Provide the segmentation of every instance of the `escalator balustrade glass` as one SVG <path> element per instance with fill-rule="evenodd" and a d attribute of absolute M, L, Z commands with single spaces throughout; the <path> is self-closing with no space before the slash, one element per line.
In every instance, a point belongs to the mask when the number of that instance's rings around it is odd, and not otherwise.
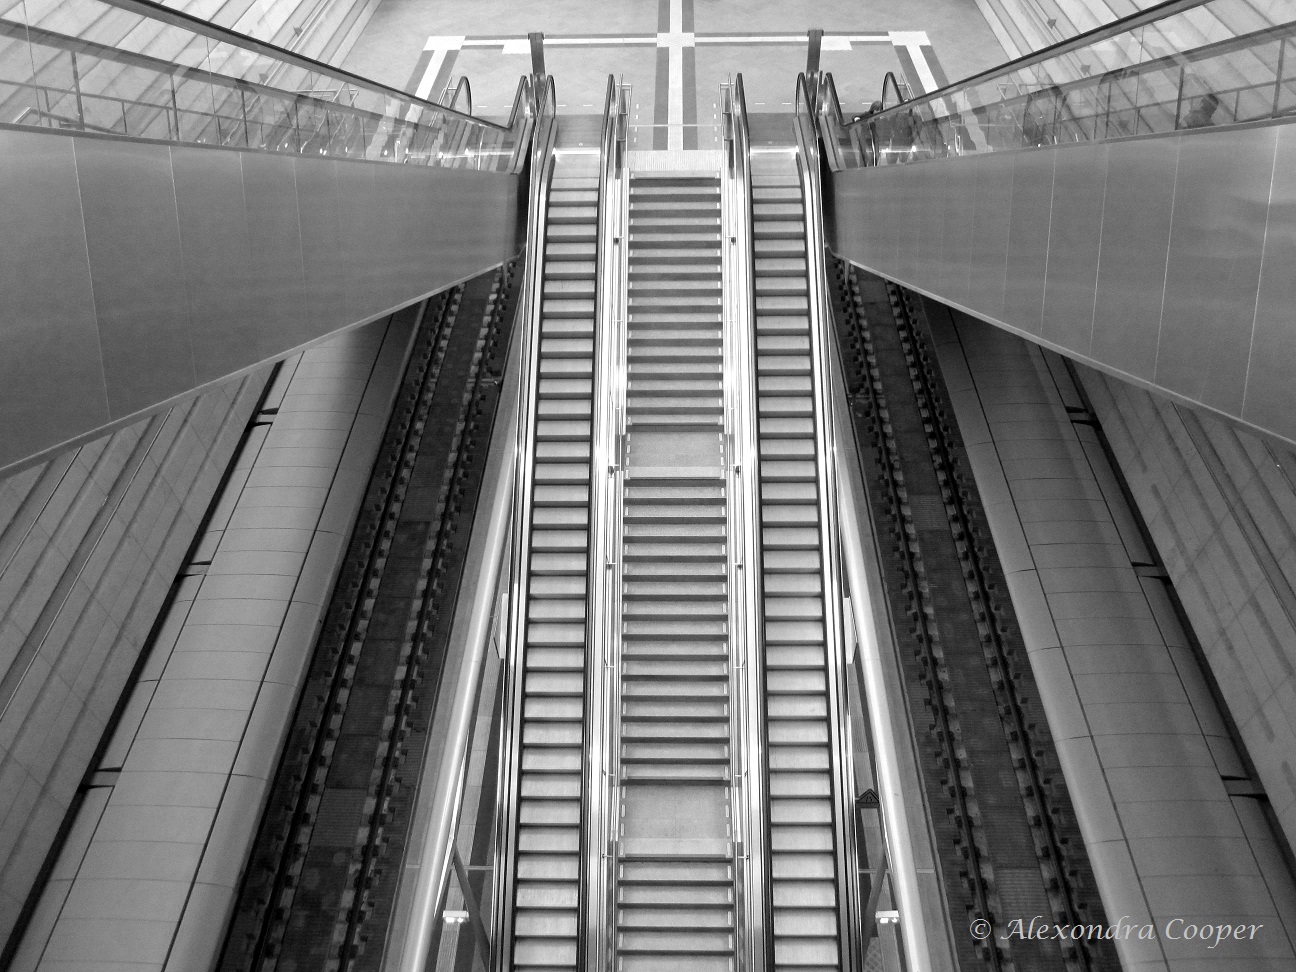
<path fill-rule="evenodd" d="M 523 78 L 509 123 L 497 125 L 371 81 L 144 0 L 66 0 L 51 13 L 22 2 L 0 10 L 0 124 L 84 133 L 306 155 L 499 171 L 519 171 L 535 115 L 531 79 Z"/>
<path fill-rule="evenodd" d="M 1277 0 L 1261 9 L 1242 0 L 1211 0 L 1193 3 L 1167 3 L 946 88 L 848 123 L 844 120 L 829 76 L 819 88 L 829 95 L 819 99 L 820 124 L 834 169 L 918 161 L 933 158 L 1207 128 L 1266 120 L 1296 113 L 1296 0 Z"/>

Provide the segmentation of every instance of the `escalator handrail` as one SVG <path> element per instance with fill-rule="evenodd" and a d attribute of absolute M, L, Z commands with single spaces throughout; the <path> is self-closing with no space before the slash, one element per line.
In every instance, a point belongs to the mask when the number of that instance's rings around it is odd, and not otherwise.
<path fill-rule="evenodd" d="M 464 121 L 506 132 L 507 126 L 477 118 L 418 97 L 414 94 L 373 81 L 356 74 L 225 27 L 221 27 L 182 11 L 168 7 L 153 0 L 98 0 L 101 2 L 152 20 L 160 21 L 223 43 L 250 50 L 267 57 L 316 73 L 327 75 L 385 95 L 398 101 L 405 102 L 436 112 L 445 112 L 455 115 Z"/>
<path fill-rule="evenodd" d="M 818 119 L 823 149 L 828 153 L 830 167 L 835 171 L 852 167 L 841 151 L 842 138 L 850 138 L 855 144 L 855 150 L 864 160 L 864 164 L 875 164 L 876 148 L 872 128 L 866 125 L 848 123 L 843 114 L 831 72 L 824 72 L 814 85 L 816 102 L 813 107 L 813 112 Z M 887 77 L 894 79 L 894 75 L 889 71 Z M 805 89 L 809 97 L 809 83 Z"/>
<path fill-rule="evenodd" d="M 872 116 L 870 120 L 882 119 L 907 106 L 911 109 L 916 105 L 954 96 L 963 90 L 1095 44 L 1189 9 L 1207 4 L 1213 0 L 1166 0 L 1161 3 L 1138 11 L 1133 14 L 1058 43 L 1007 62 L 929 93 L 924 94 Z"/>
<path fill-rule="evenodd" d="M 736 404 L 731 430 L 732 446 L 730 484 L 735 525 L 732 548 L 742 568 L 740 581 L 733 584 L 738 604 L 733 636 L 742 658 L 741 690 L 735 693 L 735 722 L 744 744 L 733 748 L 743 761 L 733 772 L 742 782 L 743 812 L 735 829 L 745 842 L 745 863 L 739 888 L 745 900 L 746 927 L 737 929 L 747 949 L 740 967 L 745 972 L 764 972 L 774 952 L 772 901 L 768 893 L 769 857 L 765 761 L 769 749 L 768 728 L 763 712 L 765 665 L 762 651 L 763 613 L 760 562 L 759 438 L 757 428 L 755 343 L 755 292 L 752 235 L 753 216 L 749 132 L 743 79 L 740 73 L 722 91 L 726 124 L 729 212 L 733 221 L 721 233 L 731 252 L 725 298 L 727 314 L 733 322 L 735 360 L 726 359 L 735 373 L 734 385 L 742 397 Z M 731 579 L 739 572 L 731 567 Z"/>
<path fill-rule="evenodd" d="M 556 93 L 552 76 L 534 76 L 530 87 L 535 93 L 534 128 L 530 144 L 525 276 L 521 287 L 519 312 L 521 373 L 517 403 L 513 513 L 506 649 L 496 794 L 495 846 L 492 969 L 507 970 L 505 945 L 512 934 L 514 911 L 514 875 L 517 829 L 517 785 L 520 778 L 521 715 L 531 528 L 543 277 L 544 245 L 549 185 L 556 132 Z"/>
<path fill-rule="evenodd" d="M 0 34 L 56 50 L 87 54 L 99 60 L 150 71 L 161 77 L 190 79 L 241 94 L 251 94 L 271 99 L 296 111 L 304 107 L 335 114 L 382 123 L 388 116 L 335 99 L 323 99 L 310 92 L 293 91 L 195 66 L 187 65 L 0 17 Z M 471 90 L 468 86 L 469 114 L 367 81 L 321 64 L 317 69 L 363 90 L 387 94 L 404 105 L 424 109 L 445 120 L 456 119 L 481 130 L 484 137 L 487 130 L 515 135 L 515 154 L 508 171 L 519 172 L 518 158 L 524 159 L 534 108 L 533 78 L 524 75 L 520 80 L 506 125 L 471 116 Z M 120 104 L 124 111 L 127 106 L 154 110 L 167 116 L 194 113 L 202 117 L 247 124 L 246 118 L 212 109 L 181 108 L 173 103 L 140 101 L 109 93 L 76 90 L 77 97 Z M 29 114 L 61 120 L 63 127 L 98 132 L 115 137 L 140 138 L 129 134 L 49 112 L 25 112 L 10 124 L 21 124 L 21 118 Z M 212 31 L 228 33 L 237 39 L 219 38 L 243 46 L 270 46 L 199 21 Z M 34 81 L 9 80 L 14 87 L 54 90 L 66 95 L 74 92 Z M 128 10 L 131 4 L 147 5 L 145 0 L 107 0 Z M 168 15 L 186 16 L 162 7 Z M 467 77 L 460 80 L 460 90 L 468 83 Z"/>
<path fill-rule="evenodd" d="M 621 563 L 616 539 L 618 479 L 624 475 L 620 445 L 624 432 L 616 402 L 624 402 L 624 369 L 616 366 L 624 358 L 626 214 L 625 144 L 629 89 L 610 74 L 607 85 L 601 134 L 596 249 L 595 337 L 592 394 L 589 514 L 590 572 L 587 594 L 587 649 L 584 793 L 581 841 L 585 887 L 582 900 L 592 903 L 581 910 L 578 940 L 584 949 L 586 972 L 601 972 L 614 967 L 615 933 L 615 857 L 605 852 L 614 837 L 619 744 L 616 700 L 620 684 L 619 672 L 612 667 L 619 654 Z"/>
<path fill-rule="evenodd" d="M 887 100 L 888 85 L 895 91 L 895 103 L 889 107 L 897 107 L 912 97 L 912 91 L 907 95 L 901 91 L 901 84 L 894 71 L 888 71 L 884 76 L 882 87 L 882 95 L 881 102 L 883 110 L 888 109 Z M 906 83 L 905 88 L 909 88 Z M 833 91 L 835 95 L 835 85 Z"/>
<path fill-rule="evenodd" d="M 472 116 L 472 91 L 469 79 L 466 75 L 460 77 L 457 83 L 452 87 L 448 86 L 442 94 L 440 102 L 443 106 L 454 110 L 462 94 L 466 99 L 466 114 Z"/>
<path fill-rule="evenodd" d="M 835 426 L 830 365 L 832 358 L 827 287 L 819 131 L 817 121 L 818 108 L 811 94 L 812 81 L 800 73 L 794 94 L 795 126 L 804 199 L 809 317 L 810 321 L 817 473 L 818 477 L 824 635 L 828 672 L 828 723 L 836 729 L 831 738 L 839 925 L 843 969 L 862 969 L 863 949 L 856 933 L 862 913 L 855 832 L 853 754 L 848 742 L 849 704 L 845 655 L 837 481 L 831 433 Z"/>
<path fill-rule="evenodd" d="M 1214 0 L 1170 0 L 1116 21 L 927 94 L 923 94 L 846 125 L 851 130 L 862 128 L 873 132 L 879 124 L 886 126 L 903 115 L 913 124 L 917 113 L 925 107 L 960 95 L 979 86 L 1014 74 L 1027 68 L 1088 49 L 1101 42 L 1209 3 Z M 1296 25 L 1286 23 L 1266 26 L 1261 29 L 1183 51 L 1177 51 L 1134 64 L 1123 65 L 1096 75 L 1087 75 L 1073 80 L 1050 83 L 1046 88 L 1056 88 L 1062 95 L 1057 115 L 1067 114 L 1071 123 L 1077 126 L 1096 115 L 1076 116 L 1065 95 L 1070 91 L 1088 89 L 1114 80 L 1175 67 L 1184 68 L 1191 63 L 1252 46 L 1273 37 L 1296 33 Z M 977 113 L 998 105 L 1008 106 L 1029 101 L 1038 92 L 1030 91 L 974 108 Z M 1211 93 L 1216 94 L 1275 87 L 1283 83 L 1282 76 L 1271 80 Z M 952 112 L 939 120 L 953 123 L 963 132 L 958 112 Z M 1282 112 L 1246 120 L 1255 121 L 1280 116 Z M 1166 103 L 1135 106 L 1145 110 Z"/>

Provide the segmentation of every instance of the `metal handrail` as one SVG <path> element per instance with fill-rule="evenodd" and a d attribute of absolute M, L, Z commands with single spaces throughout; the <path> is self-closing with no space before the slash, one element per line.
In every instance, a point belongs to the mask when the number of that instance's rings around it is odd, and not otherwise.
<path fill-rule="evenodd" d="M 456 84 L 447 86 L 443 92 L 440 101 L 443 106 L 453 109 L 462 94 L 466 97 L 466 113 L 472 116 L 472 91 L 469 79 L 466 75 L 460 77 Z"/>
<path fill-rule="evenodd" d="M 472 117 L 451 105 L 441 105 L 363 78 L 146 0 L 104 0 L 109 6 L 208 38 L 211 52 L 200 68 L 13 20 L 0 19 L 0 34 L 72 58 L 73 88 L 66 89 L 39 82 L 36 77 L 11 79 L 8 83 L 15 91 L 33 90 L 37 100 L 33 111 L 23 110 L 12 124 L 20 124 L 32 118 L 53 120 L 60 128 L 95 132 L 111 136 L 243 147 L 255 150 L 305 152 L 377 159 L 379 152 L 393 162 L 438 161 L 444 156 L 437 146 L 460 133 L 467 134 L 467 158 L 480 164 L 487 155 L 503 159 L 512 173 L 524 167 L 532 125 L 532 106 L 542 93 L 531 90 L 532 78 L 522 78 L 507 124 Z M 242 51 L 273 59 L 270 75 L 288 67 L 310 72 L 338 87 L 323 89 L 316 82 L 274 87 L 263 73 L 259 80 L 222 74 L 212 61 Z M 103 63 L 150 72 L 155 76 L 141 81 L 136 97 L 83 89 L 77 70 L 78 55 Z M 206 108 L 195 109 L 188 83 L 179 87 L 177 82 L 194 82 L 217 93 Z M 54 100 L 76 99 L 76 112 L 57 112 Z M 100 105 L 110 118 L 86 117 L 88 105 Z M 361 93 L 377 103 L 366 108 L 355 103 Z M 394 154 L 376 141 L 396 138 Z M 349 92 L 351 98 L 324 98 L 321 94 Z M 471 89 L 461 82 L 471 111 Z M 165 118 L 166 130 L 154 132 Z"/>
<path fill-rule="evenodd" d="M 848 972 L 862 968 L 863 948 L 854 931 L 861 913 L 853 791 L 853 753 L 848 741 L 849 711 L 842 614 L 841 560 L 839 547 L 835 455 L 832 433 L 835 424 L 831 388 L 830 314 L 827 293 L 820 160 L 815 101 L 810 94 L 805 74 L 797 78 L 795 102 L 797 139 L 805 208 L 806 245 L 817 470 L 820 485 L 819 504 L 825 646 L 828 665 L 829 724 L 839 728 L 833 735 L 832 757 L 838 880 L 840 941 L 843 947 L 842 968 Z"/>
<path fill-rule="evenodd" d="M 502 695 L 502 716 L 497 780 L 495 874 L 491 967 L 500 970 L 508 969 L 505 945 L 511 939 L 513 916 L 513 876 L 517 831 L 516 799 L 520 768 L 521 735 L 519 729 L 524 678 L 524 657 L 533 496 L 534 466 L 545 231 L 556 127 L 556 94 L 551 76 L 536 77 L 536 118 L 530 158 L 526 270 L 521 291 L 521 378 L 519 383 L 517 437 L 515 448 L 515 497 L 513 513 L 507 637 L 508 651 Z"/>
<path fill-rule="evenodd" d="M 866 125 L 847 123 L 843 115 L 833 76 L 829 71 L 819 78 L 815 89 L 817 101 L 815 114 L 820 128 L 820 139 L 823 147 L 828 153 L 830 167 L 836 172 L 851 166 L 843 154 L 838 133 L 845 132 L 853 143 L 855 150 L 867 164 L 876 164 L 876 148 L 873 129 Z M 894 79 L 894 75 L 889 71 L 886 77 Z M 884 94 L 886 84 L 884 79 Z"/>
<path fill-rule="evenodd" d="M 1031 147 L 1068 141 L 1100 140 L 1159 133 L 1158 129 L 1137 132 L 1146 114 L 1162 110 L 1175 121 L 1166 131 L 1195 127 L 1192 122 L 1185 123 L 1185 87 L 1193 64 L 1277 41 L 1280 45 L 1278 68 L 1273 78 L 1209 89 L 1222 109 L 1227 98 L 1233 96 L 1234 107 L 1227 120 L 1214 125 L 1265 121 L 1293 114 L 1281 106 L 1281 93 L 1292 82 L 1283 76 L 1285 40 L 1296 33 L 1296 23 L 1272 24 L 1252 32 L 1091 74 L 1082 73 L 1070 80 L 1039 81 L 1037 87 L 979 105 L 967 105 L 967 93 L 995 81 L 1011 78 L 1027 68 L 1062 58 L 1208 3 L 1213 0 L 1176 0 L 1152 8 L 923 96 L 846 123 L 834 98 L 820 97 L 824 141 L 833 165 L 846 164 L 836 143 L 844 136 L 859 144 L 876 145 L 878 130 L 907 132 L 906 140 L 913 143 L 903 162 L 963 153 L 972 138 L 965 114 L 984 124 L 988 112 L 1005 110 L 1012 123 L 1010 135 L 1022 136 L 1004 149 Z M 1178 71 L 1177 94 L 1144 104 L 1112 105 L 1110 95 L 1112 86 L 1123 80 Z M 1239 107 L 1244 93 L 1272 90 L 1271 110 L 1239 119 Z M 1108 94 L 1106 108 L 1092 111 L 1079 110 L 1068 95 L 1101 90 L 1106 86 Z M 1040 118 L 1030 134 L 1022 129 L 1033 103 L 1043 96 L 1053 100 L 1053 119 Z M 1112 133 L 1111 118 L 1136 114 L 1135 131 Z M 949 109 L 935 117 L 924 117 L 940 101 Z M 877 160 L 876 151 L 861 153 L 865 165 Z M 1023 121 L 1019 122 L 1012 111 L 1023 108 Z M 947 138 L 941 131 L 942 125 L 951 129 Z M 930 144 L 920 144 L 926 136 Z"/>
<path fill-rule="evenodd" d="M 600 178 L 598 207 L 596 299 L 590 498 L 591 571 L 588 608 L 590 618 L 587 674 L 585 834 L 583 843 L 589 907 L 584 911 L 585 968 L 590 972 L 602 972 L 613 967 L 615 943 L 615 821 L 619 739 L 618 703 L 620 694 L 621 606 L 620 510 L 624 491 L 624 445 L 625 359 L 628 199 L 625 141 L 630 88 L 609 75 L 600 145 Z"/>
<path fill-rule="evenodd" d="M 98 0 L 102 3 L 132 12 L 147 19 L 164 22 L 225 44 L 240 47 L 311 72 L 350 82 L 359 87 L 384 94 L 396 100 L 439 112 L 449 112 L 466 121 L 506 131 L 508 127 L 485 121 L 435 104 L 410 93 L 383 84 L 290 50 L 214 24 L 152 0 Z"/>
<path fill-rule="evenodd" d="M 1104 25 L 1042 50 L 1033 52 L 914 99 L 924 103 L 954 96 L 960 91 L 1014 72 L 1082 49 L 1172 15 L 1208 3 L 1212 0 L 1167 0 L 1162 3 L 1146 8 L 1118 21 Z M 881 119 L 913 103 L 907 102 L 872 116 L 870 120 Z"/>
<path fill-rule="evenodd" d="M 735 839 L 741 842 L 737 938 L 746 948 L 740 959 L 745 972 L 763 972 L 773 955 L 773 922 L 769 889 L 769 838 L 765 809 L 768 804 L 765 762 L 768 751 L 768 728 L 761 703 L 764 685 L 762 570 L 760 533 L 759 452 L 754 308 L 755 304 L 752 234 L 752 200 L 749 133 L 742 74 L 722 88 L 726 143 L 722 204 L 724 218 L 725 374 L 729 398 L 727 439 L 729 446 L 728 496 L 732 537 L 729 573 L 731 636 L 736 663 L 734 703 L 735 765 Z"/>

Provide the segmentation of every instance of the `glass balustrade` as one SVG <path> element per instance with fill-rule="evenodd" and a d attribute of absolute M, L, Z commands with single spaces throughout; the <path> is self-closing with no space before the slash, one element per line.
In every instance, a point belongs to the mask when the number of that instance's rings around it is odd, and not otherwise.
<path fill-rule="evenodd" d="M 510 123 L 501 126 L 375 83 L 143 0 L 24 0 L 8 6 L 0 0 L 0 124 L 96 133 L 102 135 L 387 162 L 516 171 L 520 166 L 535 114 L 530 79 L 522 79 Z"/>
<path fill-rule="evenodd" d="M 1164 4 L 969 80 L 853 120 L 842 118 L 830 75 L 819 80 L 818 115 L 833 166 L 840 168 L 907 162 L 940 157 L 1232 125 L 1296 114 L 1296 0 L 1207 0 L 1203 2 Z"/>

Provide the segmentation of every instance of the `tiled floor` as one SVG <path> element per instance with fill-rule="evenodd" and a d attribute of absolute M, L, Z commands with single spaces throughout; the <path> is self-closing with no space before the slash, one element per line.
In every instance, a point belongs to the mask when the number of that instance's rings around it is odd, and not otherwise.
<path fill-rule="evenodd" d="M 343 66 L 378 81 L 437 96 L 451 77 L 470 77 L 476 113 L 496 118 L 509 112 L 519 77 L 530 69 L 526 33 L 545 32 L 547 68 L 556 80 L 561 112 L 601 113 L 608 74 L 614 72 L 633 85 L 635 105 L 631 121 L 638 126 L 697 126 L 697 146 L 706 147 L 715 134 L 719 84 L 732 74 L 743 73 L 750 112 L 790 112 L 796 76 L 805 67 L 807 30 L 826 29 L 821 67 L 832 72 L 845 108 L 854 112 L 878 97 L 884 73 L 895 70 L 917 90 L 928 90 L 1007 60 L 974 0 L 917 0 L 904 4 L 859 0 L 662 0 L 612 4 L 575 0 L 528 4 L 513 0 L 429 4 L 403 0 L 383 0 Z"/>

